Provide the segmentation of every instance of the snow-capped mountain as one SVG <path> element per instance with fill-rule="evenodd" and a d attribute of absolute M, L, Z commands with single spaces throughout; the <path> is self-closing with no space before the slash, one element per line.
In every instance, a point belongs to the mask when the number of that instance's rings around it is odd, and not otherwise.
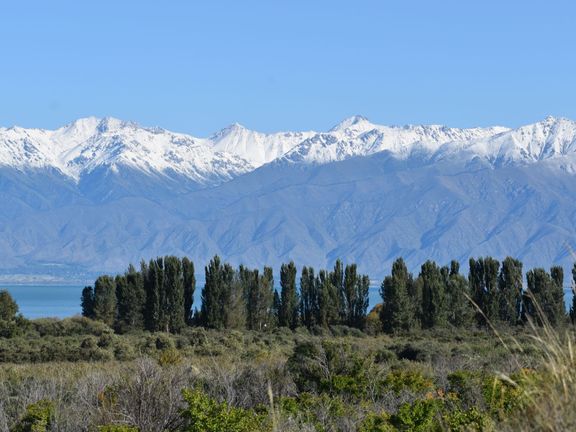
<path fill-rule="evenodd" d="M 109 118 L 85 118 L 55 130 L 0 128 L 0 255 L 0 274 L 122 271 L 127 264 L 163 254 L 189 255 L 201 266 L 215 253 L 236 264 L 277 266 L 293 258 L 300 265 L 330 266 L 337 257 L 357 262 L 362 270 L 377 279 L 389 271 L 389 264 L 402 255 L 413 269 L 428 258 L 444 263 L 455 257 L 465 263 L 468 257 L 489 254 L 503 259 L 508 254 L 521 258 L 527 266 L 546 266 L 557 263 L 570 267 L 573 259 L 566 245 L 576 246 L 576 122 L 553 117 L 515 129 L 500 127 L 461 129 L 435 125 L 379 126 L 360 116 L 353 116 L 325 132 L 286 132 L 267 134 L 252 131 L 235 124 L 204 139 Z"/>
<path fill-rule="evenodd" d="M 107 167 L 115 172 L 121 166 L 150 174 L 177 173 L 199 183 L 221 182 L 251 170 L 255 168 L 248 162 L 235 154 L 217 151 L 205 140 L 199 139 L 183 134 L 173 133 L 160 128 L 143 128 L 132 122 L 126 122 L 111 118 L 100 119 L 91 117 L 78 120 L 54 131 L 16 128 L 0 129 L 0 165 L 24 168 L 56 168 L 64 175 L 78 181 L 84 176 L 101 167 Z"/>
<path fill-rule="evenodd" d="M 208 140 L 211 144 L 213 149 L 238 156 L 250 162 L 254 167 L 258 167 L 264 164 L 272 161 L 283 155 L 301 142 L 315 134 L 315 132 L 282 132 L 270 134 L 265 134 L 250 130 L 236 123 L 222 130 L 211 136 Z"/>

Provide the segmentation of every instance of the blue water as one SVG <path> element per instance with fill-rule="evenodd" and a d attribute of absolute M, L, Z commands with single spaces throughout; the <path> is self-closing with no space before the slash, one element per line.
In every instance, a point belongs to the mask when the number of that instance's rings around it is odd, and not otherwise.
<path fill-rule="evenodd" d="M 83 286 L 30 285 L 0 285 L 0 289 L 7 289 L 18 304 L 20 313 L 25 317 L 31 319 L 45 317 L 52 317 L 63 318 L 72 316 L 81 313 L 80 299 Z M 380 301 L 379 288 L 373 287 L 369 291 L 370 308 Z M 197 285 L 195 293 L 194 307 L 199 309 L 200 305 L 201 285 Z"/>
<path fill-rule="evenodd" d="M 55 317 L 62 318 L 72 316 L 81 313 L 80 301 L 81 293 L 83 286 L 30 285 L 0 285 L 0 289 L 7 289 L 13 297 L 19 306 L 19 311 L 27 318 Z M 369 294 L 369 310 L 376 304 L 381 301 L 379 291 L 379 287 L 370 287 Z M 202 284 L 198 284 L 195 293 L 194 308 L 199 308 L 201 300 L 201 292 Z M 572 292 L 568 290 L 565 301 L 567 305 L 571 305 Z"/>
<path fill-rule="evenodd" d="M 19 306 L 19 311 L 25 318 L 55 317 L 62 318 L 72 316 L 81 313 L 80 299 L 83 286 L 65 286 L 43 285 L 0 285 L 0 289 L 7 289 Z"/>

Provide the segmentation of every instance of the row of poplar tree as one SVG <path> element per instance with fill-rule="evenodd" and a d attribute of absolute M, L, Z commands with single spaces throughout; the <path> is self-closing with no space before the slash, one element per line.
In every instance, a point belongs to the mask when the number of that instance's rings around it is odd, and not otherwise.
<path fill-rule="evenodd" d="M 366 323 L 370 280 L 367 275 L 358 274 L 356 264 L 344 265 L 339 259 L 331 271 L 321 270 L 316 274 L 312 267 L 303 267 L 298 281 L 297 270 L 293 262 L 280 266 L 280 292 L 275 289 L 272 267 L 264 267 L 262 272 L 242 266 L 235 268 L 215 256 L 205 268 L 205 283 L 201 295 L 202 302 L 200 310 L 192 310 L 196 282 L 193 263 L 189 259 L 168 256 L 141 263 L 140 270 L 131 265 L 123 275 L 98 277 L 93 287 L 85 287 L 82 293 L 82 315 L 108 323 L 120 332 L 139 329 L 177 333 L 187 324 L 219 329 L 228 328 L 262 330 L 277 326 L 295 328 L 302 325 L 308 328 L 341 324 L 362 329 Z M 380 328 L 389 333 L 450 325 L 458 327 L 492 324 L 517 325 L 532 317 L 539 323 L 546 322 L 556 325 L 565 321 L 563 285 L 564 276 L 562 267 L 552 267 L 549 272 L 541 268 L 532 269 L 526 273 L 527 289 L 523 289 L 523 265 L 519 260 L 508 257 L 501 262 L 491 257 L 470 259 L 468 278 L 459 273 L 459 262 L 453 260 L 449 266 L 441 267 L 431 260 L 423 264 L 417 277 L 412 276 L 401 257 L 393 263 L 391 274 L 385 277 L 381 285 L 382 304 L 377 307 Z M 570 315 L 576 322 L 576 295 Z M 576 281 L 576 263 L 572 275 Z"/>
<path fill-rule="evenodd" d="M 469 273 L 467 278 L 459 273 L 459 263 L 453 260 L 449 266 L 441 267 L 429 260 L 422 265 L 419 275 L 414 278 L 400 257 L 393 264 L 391 274 L 385 278 L 381 286 L 381 293 L 383 301 L 379 314 L 383 330 L 390 333 L 411 330 L 415 328 L 428 328 L 449 325 L 460 327 L 469 326 L 475 323 L 482 326 L 488 323 L 495 325 L 503 323 L 510 325 L 520 324 L 531 318 L 538 324 L 546 322 L 554 326 L 564 322 L 566 317 L 563 288 L 564 276 L 562 267 L 556 266 L 551 268 L 549 272 L 541 268 L 532 269 L 526 273 L 527 289 L 523 290 L 523 265 L 519 260 L 509 257 L 500 262 L 492 257 L 469 260 Z M 570 314 L 574 322 L 576 318 L 576 296 Z M 573 278 L 576 282 L 576 263 L 573 270 Z"/>
<path fill-rule="evenodd" d="M 308 327 L 342 324 L 358 328 L 363 328 L 368 306 L 368 293 L 370 282 L 368 276 L 358 274 L 356 264 L 345 265 L 338 259 L 332 271 L 320 270 L 316 276 L 313 267 L 304 267 L 297 285 L 297 269 L 293 262 L 282 265 L 280 269 L 280 293 L 275 288 L 272 268 L 265 266 L 262 272 L 242 266 L 236 269 L 215 256 L 205 268 L 205 283 L 201 295 L 202 302 L 200 311 L 192 311 L 196 282 L 193 263 L 189 259 L 168 256 L 142 263 L 139 271 L 132 264 L 123 275 L 98 277 L 93 287 L 84 287 L 81 302 L 83 315 L 106 323 L 121 332 L 137 329 L 178 333 L 185 325 L 198 325 L 215 329 L 231 328 L 261 330 L 277 326 L 295 328 L 301 325 Z"/>

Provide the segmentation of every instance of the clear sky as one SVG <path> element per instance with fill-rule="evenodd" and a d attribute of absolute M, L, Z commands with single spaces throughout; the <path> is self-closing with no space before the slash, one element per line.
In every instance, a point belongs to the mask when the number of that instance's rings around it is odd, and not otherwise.
<path fill-rule="evenodd" d="M 497 124 L 513 127 L 538 120 L 549 114 L 576 119 L 576 1 L 461 1 L 367 1 L 262 0 L 204 1 L 106 1 L 3 1 L 0 8 L 0 125 L 53 128 L 87 115 L 110 116 L 201 136 L 205 136 L 235 121 L 261 131 L 327 129 L 348 115 L 361 114 L 380 124 L 437 123 L 463 127 Z"/>

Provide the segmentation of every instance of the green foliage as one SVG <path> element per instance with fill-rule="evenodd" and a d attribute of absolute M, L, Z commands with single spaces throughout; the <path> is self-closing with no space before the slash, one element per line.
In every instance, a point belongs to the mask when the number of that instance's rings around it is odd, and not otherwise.
<path fill-rule="evenodd" d="M 456 261 L 451 261 L 450 270 L 447 280 L 445 281 L 446 287 L 447 303 L 448 322 L 452 325 L 458 327 L 465 327 L 470 325 L 474 312 L 473 306 L 469 300 L 470 296 L 468 281 L 466 278 L 459 274 L 459 263 Z"/>
<path fill-rule="evenodd" d="M 118 314 L 115 325 L 116 329 L 121 332 L 144 328 L 144 309 L 146 301 L 146 292 L 144 286 L 144 277 L 142 273 L 137 271 L 131 264 L 124 276 L 116 276 L 116 290 Z"/>
<path fill-rule="evenodd" d="M 446 325 L 448 313 L 448 301 L 446 293 L 446 277 L 447 269 L 440 269 L 433 261 L 427 261 L 422 266 L 419 276 L 422 286 L 422 315 L 421 322 L 423 328 L 429 328 Z"/>
<path fill-rule="evenodd" d="M 196 280 L 195 276 L 194 263 L 185 256 L 182 260 L 183 281 L 184 311 L 184 322 L 189 325 L 192 324 L 192 309 L 194 298 L 194 294 L 196 286 Z"/>
<path fill-rule="evenodd" d="M 296 286 L 296 275 L 297 271 L 293 261 L 287 264 L 282 264 L 280 272 L 280 287 L 281 285 L 280 299 L 279 318 L 278 316 L 279 325 L 293 329 L 297 327 L 298 323 L 298 311 L 299 301 Z"/>
<path fill-rule="evenodd" d="M 436 430 L 441 430 L 437 425 L 437 417 L 441 408 L 441 404 L 439 400 L 435 399 L 427 399 L 423 400 L 416 400 L 413 404 L 408 403 L 402 404 L 396 413 L 390 417 L 390 423 L 399 430 L 405 430 L 415 432 L 420 432 Z"/>
<path fill-rule="evenodd" d="M 95 281 L 94 294 L 93 313 L 95 319 L 103 322 L 110 326 L 114 324 L 116 313 L 116 300 L 115 283 L 113 278 L 109 276 L 101 276 Z"/>
<path fill-rule="evenodd" d="M 473 300 L 483 313 L 476 312 L 476 318 L 479 325 L 487 325 L 487 320 L 493 323 L 498 320 L 499 305 L 498 286 L 498 278 L 499 262 L 491 257 L 487 257 L 474 260 L 472 257 L 469 261 L 470 272 L 469 273 L 469 283 Z"/>
<path fill-rule="evenodd" d="M 202 322 L 205 327 L 219 329 L 225 328 L 227 323 L 227 316 L 231 315 L 229 309 L 231 304 L 234 276 L 234 271 L 229 264 L 222 264 L 219 257 L 216 255 L 205 269 L 205 285 L 202 291 L 202 307 L 201 314 Z"/>
<path fill-rule="evenodd" d="M 357 275 L 357 264 L 351 264 L 346 266 L 344 276 L 343 290 L 344 290 L 342 303 L 344 320 L 349 326 L 361 329 L 364 327 L 364 322 L 366 315 L 368 304 L 368 297 L 370 281 L 368 275 Z"/>
<path fill-rule="evenodd" d="M 18 310 L 18 306 L 10 294 L 7 290 L 0 290 L 0 321 L 13 321 L 16 317 Z"/>
<path fill-rule="evenodd" d="M 390 424 L 390 415 L 386 413 L 374 413 L 370 412 L 364 419 L 358 428 L 358 432 L 393 432 L 397 430 L 395 427 Z"/>
<path fill-rule="evenodd" d="M 54 404 L 49 400 L 44 399 L 32 404 L 27 407 L 24 415 L 16 425 L 11 430 L 11 432 L 48 432 L 52 424 L 52 420 L 54 415 Z"/>
<path fill-rule="evenodd" d="M 392 333 L 400 331 L 407 331 L 416 327 L 416 310 L 413 301 L 410 297 L 410 288 L 413 283 L 412 276 L 408 271 L 402 258 L 399 258 L 393 263 L 391 276 L 387 276 L 382 283 L 380 292 L 383 300 L 383 304 L 380 317 L 382 324 L 383 330 L 388 333 Z"/>
<path fill-rule="evenodd" d="M 300 282 L 300 314 L 303 324 L 309 329 L 310 329 L 319 324 L 318 320 L 320 312 L 319 310 L 320 306 L 320 294 L 316 282 L 313 267 L 303 267 Z"/>
<path fill-rule="evenodd" d="M 524 313 L 525 317 L 530 317 L 540 325 L 549 324 L 554 327 L 563 322 L 564 314 L 563 271 L 561 267 L 552 267 L 550 274 L 541 268 L 532 269 L 526 274 L 528 289 L 524 299 Z"/>
<path fill-rule="evenodd" d="M 273 325 L 275 320 L 273 314 L 274 289 L 273 272 L 271 267 L 264 267 L 264 275 L 259 275 L 258 270 L 248 270 L 241 266 L 239 271 L 241 280 L 243 284 L 243 290 L 246 294 L 247 324 L 247 328 L 251 330 L 260 330 L 270 329 Z"/>
<path fill-rule="evenodd" d="M 433 382 L 419 371 L 401 369 L 390 372 L 386 377 L 383 384 L 386 387 L 397 393 L 407 389 L 413 392 L 419 393 L 433 389 Z"/>
<path fill-rule="evenodd" d="M 509 324 L 516 324 L 520 318 L 523 276 L 522 275 L 522 264 L 519 260 L 508 257 L 503 260 L 498 280 L 499 295 L 498 302 L 498 314 L 500 320 Z"/>
<path fill-rule="evenodd" d="M 94 291 L 91 286 L 87 286 L 83 288 L 81 296 L 81 302 L 82 316 L 93 319 L 95 318 L 94 313 Z"/>
<path fill-rule="evenodd" d="M 519 383 L 511 381 L 504 380 L 497 377 L 487 377 L 484 381 L 482 388 L 482 392 L 489 411 L 495 418 L 504 419 L 513 411 L 521 407 L 524 402 L 525 393 Z"/>
<path fill-rule="evenodd" d="M 187 405 L 182 412 L 182 417 L 186 421 L 186 425 L 182 430 L 186 432 L 257 432 L 271 430 L 267 426 L 264 418 L 258 415 L 253 411 L 235 407 L 231 407 L 225 402 L 220 403 L 208 396 L 199 389 L 193 390 L 183 390 L 183 397 Z"/>

